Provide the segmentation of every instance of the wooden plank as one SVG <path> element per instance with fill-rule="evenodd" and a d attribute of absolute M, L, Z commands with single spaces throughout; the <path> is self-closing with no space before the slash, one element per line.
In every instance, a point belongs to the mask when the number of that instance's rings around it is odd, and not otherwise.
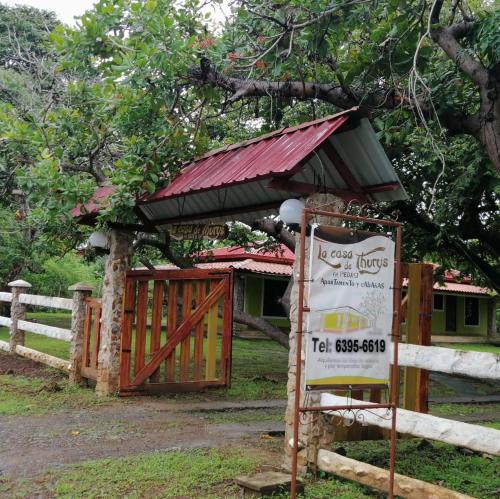
<path fill-rule="evenodd" d="M 140 281 L 138 285 L 136 316 L 135 350 L 134 370 L 134 374 L 136 374 L 142 369 L 145 364 L 145 356 L 146 334 L 147 323 L 148 301 L 148 292 L 149 282 L 145 281 Z"/>
<path fill-rule="evenodd" d="M 188 381 L 184 383 L 173 382 L 169 383 L 150 383 L 123 388 L 120 392 L 120 396 L 124 397 L 126 396 L 155 394 L 168 393 L 178 393 L 200 391 L 208 388 L 223 387 L 224 383 L 218 380 L 214 381 Z"/>
<path fill-rule="evenodd" d="M 125 284 L 125 289 L 123 301 L 123 317 L 121 325 L 121 342 L 120 365 L 120 388 L 128 386 L 130 382 L 131 374 L 131 357 L 132 335 L 132 331 L 135 314 L 135 304 L 136 282 L 127 278 Z"/>
<path fill-rule="evenodd" d="M 63 371 L 69 373 L 70 368 L 70 364 L 67 360 L 61 359 L 57 357 L 20 345 L 16 345 L 15 353 L 21 356 L 43 364 Z"/>
<path fill-rule="evenodd" d="M 430 346 L 431 342 L 431 333 L 433 289 L 433 269 L 432 265 L 426 264 L 421 265 L 421 272 L 420 319 L 420 345 L 425 346 Z M 421 369 L 418 389 L 417 402 L 417 409 L 419 412 L 428 413 L 429 377 L 429 371 Z"/>
<path fill-rule="evenodd" d="M 387 493 L 389 492 L 389 471 L 366 463 L 355 460 L 327 450 L 319 449 L 317 463 L 319 469 L 328 473 L 332 473 L 345 479 L 351 480 Z M 394 474 L 394 496 L 412 499 L 432 498 L 447 499 L 472 499 L 471 497 L 442 487 L 438 485 L 433 484 L 398 474 Z"/>
<path fill-rule="evenodd" d="M 194 350 L 193 373 L 193 379 L 196 381 L 201 381 L 203 372 L 203 354 L 204 332 L 205 325 L 203 320 L 197 324 L 195 329 Z M 204 279 L 197 282 L 197 305 L 202 302 L 205 296 L 206 282 Z"/>
<path fill-rule="evenodd" d="M 217 340 L 218 318 L 218 301 L 213 304 L 213 305 L 208 312 L 207 337 L 206 359 L 205 374 L 205 380 L 216 380 L 216 354 Z M 211 281 L 211 289 L 217 284 L 216 281 Z M 222 281 L 218 284 L 224 286 L 224 293 L 225 291 L 225 281 Z"/>
<path fill-rule="evenodd" d="M 3 326 L 10 327 L 12 323 L 12 320 L 8 317 L 0 316 L 0 326 Z"/>
<path fill-rule="evenodd" d="M 399 366 L 411 366 L 417 368 L 482 379 L 500 380 L 500 355 L 496 354 L 483 352 L 465 351 L 449 348 L 403 344 L 399 344 Z"/>
<path fill-rule="evenodd" d="M 71 341 L 71 331 L 67 329 L 60 328 L 31 322 L 23 320 L 18 320 L 18 329 L 53 338 L 69 342 Z"/>
<path fill-rule="evenodd" d="M 93 342 L 90 361 L 90 365 L 89 366 L 93 368 L 97 368 L 98 362 L 98 357 L 100 342 L 101 315 L 102 310 L 100 306 L 98 307 L 94 307 L 93 332 Z"/>
<path fill-rule="evenodd" d="M 171 337 L 163 347 L 152 357 L 151 361 L 136 374 L 133 383 L 135 386 L 145 381 L 157 367 L 159 363 L 170 355 L 178 343 L 184 339 L 203 317 L 208 309 L 212 307 L 219 299 L 224 292 L 224 282 L 220 282 L 209 294 L 202 303 L 199 304 L 187 320 L 183 321 L 181 325 L 177 328 Z"/>
<path fill-rule="evenodd" d="M 191 268 L 193 269 L 163 270 L 155 270 L 154 272 L 149 270 L 133 270 L 127 271 L 126 276 L 139 281 L 142 280 L 152 280 L 153 278 L 159 280 L 178 280 L 182 281 L 187 280 L 211 279 L 224 276 L 231 273 L 233 269 L 207 269 Z"/>
<path fill-rule="evenodd" d="M 0 341 L 0 350 L 8 352 L 10 351 L 10 346 L 9 342 L 8 342 L 1 340 Z"/>
<path fill-rule="evenodd" d="M 190 344 L 191 338 L 190 333 L 181 341 L 180 356 L 180 376 L 179 380 L 182 382 L 189 381 L 190 348 Z M 185 281 L 183 284 L 183 321 L 187 320 L 191 314 L 192 308 L 192 285 L 190 281 Z"/>
<path fill-rule="evenodd" d="M 222 327 L 221 366 L 221 380 L 225 382 L 226 386 L 230 386 L 231 376 L 231 351 L 232 347 L 233 309 L 233 278 L 234 274 L 233 273 L 226 278 L 226 289 L 223 306 Z"/>
<path fill-rule="evenodd" d="M 164 285 L 163 281 L 156 280 L 154 281 L 152 315 L 151 324 L 150 353 L 153 354 L 160 348 L 161 336 L 162 311 L 163 309 L 163 291 Z M 151 375 L 150 380 L 152 382 L 160 382 L 160 372 L 159 368 Z"/>
<path fill-rule="evenodd" d="M 0 301 L 3 302 L 11 302 L 12 300 L 12 293 L 8 292 L 0 292 Z"/>
<path fill-rule="evenodd" d="M 410 263 L 408 272 L 409 276 L 407 313 L 406 324 L 406 343 L 419 345 L 420 341 L 420 335 L 419 331 L 420 325 L 420 306 L 421 284 L 421 264 L 415 263 Z M 419 390 L 420 374 L 419 370 L 408 366 L 404 371 L 403 402 L 403 408 L 410 410 L 418 410 L 418 394 Z"/>
<path fill-rule="evenodd" d="M 89 352 L 91 329 L 91 325 L 92 315 L 93 309 L 87 301 L 86 306 L 84 324 L 83 342 L 82 349 L 82 367 L 89 367 Z"/>
<path fill-rule="evenodd" d="M 58 309 L 68 310 L 72 310 L 72 306 L 73 302 L 72 299 L 57 297 L 52 297 L 40 295 L 36 295 L 21 293 L 19 296 L 20 303 L 25 304 L 36 306 L 40 306 Z"/>
<path fill-rule="evenodd" d="M 170 281 L 168 291 L 167 314 L 167 332 L 166 339 L 167 343 L 176 330 L 177 308 L 177 281 Z M 165 382 L 173 382 L 175 378 L 175 347 L 173 353 L 168 356 L 165 362 Z"/>
<path fill-rule="evenodd" d="M 97 380 L 97 370 L 96 368 L 86 367 L 82 367 L 81 372 L 81 376 L 84 378 L 88 379 Z"/>
<path fill-rule="evenodd" d="M 500 431 L 495 429 L 456 421 L 397 408 L 396 432 L 439 441 L 461 447 L 465 447 L 479 452 L 483 452 L 500 457 Z M 363 417 L 365 423 L 387 429 L 391 429 L 392 418 L 387 418 L 387 409 L 374 408 L 369 410 L 362 410 L 358 411 Z M 369 404 L 369 402 L 337 396 L 331 394 L 321 393 L 321 404 L 325 406 L 335 406 L 355 404 Z M 348 422 L 352 421 L 354 415 L 349 411 L 338 412 L 332 411 L 324 411 L 328 414 L 341 417 Z"/>

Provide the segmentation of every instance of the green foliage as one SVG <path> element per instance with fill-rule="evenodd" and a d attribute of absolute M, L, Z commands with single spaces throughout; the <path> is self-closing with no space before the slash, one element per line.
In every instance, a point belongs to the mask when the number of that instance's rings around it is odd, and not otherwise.
<path fill-rule="evenodd" d="M 68 287 L 78 282 L 86 282 L 90 284 L 94 287 L 96 295 L 99 295 L 100 287 L 100 280 L 98 276 L 98 268 L 95 263 L 90 265 L 84 263 L 81 257 L 77 256 L 74 252 L 70 252 L 61 257 L 51 257 L 46 259 L 41 265 L 40 271 L 36 273 L 27 271 L 22 274 L 22 278 L 31 283 L 33 287 L 33 293 L 51 296 L 71 296 L 71 292 L 68 291 Z"/>

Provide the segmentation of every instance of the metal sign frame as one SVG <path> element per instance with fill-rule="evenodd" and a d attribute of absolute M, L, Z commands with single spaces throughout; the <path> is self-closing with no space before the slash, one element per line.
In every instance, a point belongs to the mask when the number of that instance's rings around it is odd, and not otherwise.
<path fill-rule="evenodd" d="M 293 431 L 291 498 L 295 499 L 297 490 L 297 469 L 300 413 L 311 412 L 373 409 L 380 408 L 391 409 L 392 418 L 390 441 L 389 499 L 394 498 L 394 477 L 396 430 L 396 416 L 399 399 L 399 383 L 398 350 L 400 331 L 401 287 L 401 264 L 400 260 L 401 246 L 401 223 L 393 220 L 381 220 L 362 216 L 331 212 L 318 209 L 303 208 L 301 220 L 298 288 L 298 311 L 296 337 L 296 372 Z M 305 313 L 309 312 L 309 308 L 304 306 L 305 270 L 305 246 L 306 234 L 310 218 L 316 215 L 323 216 L 344 220 L 393 227 L 396 232 L 394 267 L 393 296 L 393 319 L 392 323 L 393 353 L 392 377 L 390 385 L 390 402 L 385 404 L 378 403 L 337 406 L 301 406 L 303 321 Z"/>

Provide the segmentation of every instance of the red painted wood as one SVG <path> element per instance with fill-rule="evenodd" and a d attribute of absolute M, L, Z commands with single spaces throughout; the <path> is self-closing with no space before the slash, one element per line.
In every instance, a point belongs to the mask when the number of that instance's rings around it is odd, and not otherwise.
<path fill-rule="evenodd" d="M 431 346 L 431 329 L 432 307 L 433 279 L 433 266 L 428 264 L 423 264 L 421 268 L 421 285 L 420 308 L 421 312 L 420 319 L 420 345 L 427 346 Z M 419 412 L 428 413 L 429 372 L 422 369 L 420 373 L 420 382 L 418 395 L 419 399 L 417 405 Z"/>
<path fill-rule="evenodd" d="M 92 328 L 93 330 L 93 339 L 92 337 L 93 342 L 90 361 L 90 367 L 97 368 L 98 360 L 98 355 L 100 343 L 100 329 L 101 325 L 100 321 L 101 317 L 101 306 L 97 307 L 94 307 L 94 316 Z"/>
<path fill-rule="evenodd" d="M 194 350 L 193 377 L 195 381 L 201 381 L 203 378 L 203 353 L 204 333 L 205 325 L 202 319 L 197 325 L 195 329 Z M 206 280 L 201 280 L 196 283 L 197 289 L 197 295 L 196 304 L 197 306 L 204 301 L 206 290 Z"/>
<path fill-rule="evenodd" d="M 136 282 L 133 280 L 126 280 L 124 296 L 124 306 L 123 317 L 121 327 L 121 342 L 120 365 L 120 389 L 129 386 L 130 382 L 131 357 L 132 331 L 135 313 L 135 306 Z"/>
<path fill-rule="evenodd" d="M 86 305 L 86 309 L 84 323 L 84 335 L 83 339 L 82 360 L 82 367 L 89 367 L 89 351 L 91 330 L 92 312 L 92 308 L 87 300 Z"/>
<path fill-rule="evenodd" d="M 231 371 L 231 351 L 232 347 L 233 311 L 233 303 L 232 299 L 233 293 L 233 275 L 231 274 L 230 278 L 226 279 L 224 301 L 223 306 L 222 329 L 221 363 L 221 379 L 225 381 L 226 385 L 230 387 Z"/>
<path fill-rule="evenodd" d="M 164 288 L 162 280 L 154 280 L 153 297 L 153 301 L 151 321 L 150 353 L 153 354 L 160 349 L 162 316 L 163 304 L 163 292 Z M 150 382 L 160 382 L 160 372 L 159 368 L 151 375 Z"/>
<path fill-rule="evenodd" d="M 177 305 L 177 281 L 170 281 L 168 291 L 167 314 L 167 331 L 166 342 L 168 342 L 176 329 Z M 173 382 L 175 378 L 175 348 L 172 353 L 167 357 L 165 363 L 165 382 Z"/>
<path fill-rule="evenodd" d="M 203 317 L 210 307 L 211 308 L 224 293 L 225 282 L 223 280 L 205 299 L 203 302 L 198 305 L 190 317 L 187 318 L 176 330 L 168 341 L 151 359 L 149 363 L 136 372 L 132 385 L 137 385 L 142 384 L 152 373 L 157 368 L 159 363 L 169 356 L 175 348 L 177 344 L 183 340 Z"/>
<path fill-rule="evenodd" d="M 181 341 L 180 362 L 180 382 L 188 381 L 189 377 L 190 351 L 191 331 L 188 331 L 186 337 Z M 184 323 L 190 316 L 192 309 L 192 283 L 186 280 L 183 284 L 183 310 L 182 315 Z"/>
<path fill-rule="evenodd" d="M 145 361 L 146 330 L 147 326 L 148 298 L 148 281 L 140 281 L 138 285 L 136 319 L 135 344 L 135 352 L 134 373 L 139 372 L 144 367 Z"/>

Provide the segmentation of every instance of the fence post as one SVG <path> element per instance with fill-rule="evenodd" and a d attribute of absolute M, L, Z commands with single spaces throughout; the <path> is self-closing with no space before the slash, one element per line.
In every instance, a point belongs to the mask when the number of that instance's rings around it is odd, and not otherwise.
<path fill-rule="evenodd" d="M 22 292 L 31 287 L 31 284 L 23 280 L 16 280 L 7 284 L 11 289 L 12 296 L 11 305 L 11 320 L 9 344 L 10 344 L 10 352 L 15 354 L 16 346 L 19 345 L 24 345 L 24 331 L 18 329 L 18 320 L 25 320 L 25 310 L 26 308 L 24 304 L 20 303 L 19 296 Z"/>
<path fill-rule="evenodd" d="M 71 322 L 71 326 L 70 361 L 69 382 L 72 384 L 79 384 L 81 381 L 81 369 L 83 361 L 82 357 L 83 349 L 84 326 L 86 310 L 86 304 L 85 299 L 92 294 L 93 287 L 88 284 L 83 282 L 79 282 L 69 287 L 68 290 L 73 292 L 73 298 Z"/>

